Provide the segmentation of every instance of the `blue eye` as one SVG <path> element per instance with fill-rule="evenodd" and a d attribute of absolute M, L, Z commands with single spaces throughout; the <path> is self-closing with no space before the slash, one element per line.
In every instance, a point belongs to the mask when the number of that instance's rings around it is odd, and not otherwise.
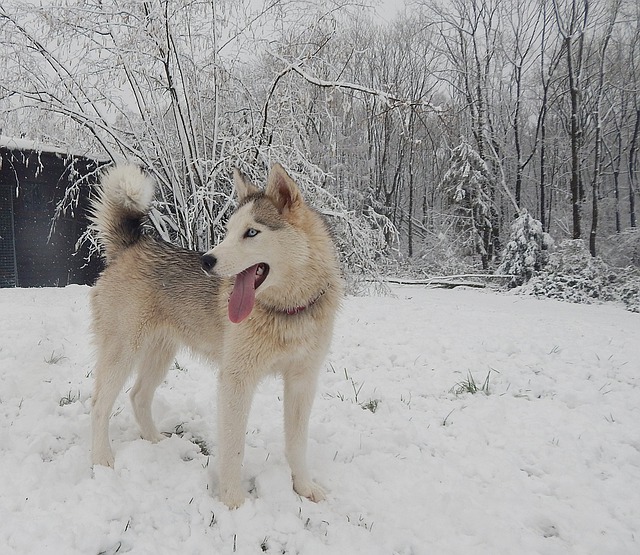
<path fill-rule="evenodd" d="M 247 238 L 251 238 L 257 236 L 260 232 L 257 230 L 253 228 L 250 228 L 245 232 L 244 237 Z"/>

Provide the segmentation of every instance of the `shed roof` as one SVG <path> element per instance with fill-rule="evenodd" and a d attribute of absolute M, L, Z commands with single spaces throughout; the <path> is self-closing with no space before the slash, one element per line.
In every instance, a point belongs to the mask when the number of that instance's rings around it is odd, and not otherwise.
<path fill-rule="evenodd" d="M 0 135 L 0 148 L 12 150 L 43 152 L 58 154 L 65 156 L 80 157 L 87 158 L 98 161 L 108 161 L 104 155 L 98 156 L 86 151 L 84 152 L 78 152 L 64 146 L 55 146 L 39 140 L 34 140 L 23 138 L 18 138 L 4 135 Z"/>

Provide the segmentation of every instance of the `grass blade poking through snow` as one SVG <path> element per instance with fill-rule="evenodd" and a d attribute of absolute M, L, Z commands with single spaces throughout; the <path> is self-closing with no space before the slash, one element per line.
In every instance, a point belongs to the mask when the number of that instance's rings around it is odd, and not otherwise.
<path fill-rule="evenodd" d="M 491 372 L 496 370 L 490 369 L 483 383 L 479 386 L 475 380 L 471 372 L 469 371 L 466 379 L 455 384 L 450 391 L 457 395 L 461 395 L 465 393 L 475 394 L 479 392 L 489 395 L 490 393 L 489 381 Z"/>

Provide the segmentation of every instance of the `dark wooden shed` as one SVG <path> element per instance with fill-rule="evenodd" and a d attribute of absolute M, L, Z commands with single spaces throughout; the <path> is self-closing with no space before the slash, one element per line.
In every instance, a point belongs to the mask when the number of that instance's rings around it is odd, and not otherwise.
<path fill-rule="evenodd" d="M 103 163 L 84 156 L 68 153 L 52 147 L 42 147 L 26 140 L 0 137 L 0 287 L 21 287 L 64 286 L 70 284 L 93 284 L 102 268 L 102 262 L 96 254 L 90 257 L 87 244 L 77 247 L 78 242 L 88 225 L 87 214 L 88 202 L 97 179 L 98 169 Z M 62 213 L 59 208 L 65 196 L 67 209 Z"/>

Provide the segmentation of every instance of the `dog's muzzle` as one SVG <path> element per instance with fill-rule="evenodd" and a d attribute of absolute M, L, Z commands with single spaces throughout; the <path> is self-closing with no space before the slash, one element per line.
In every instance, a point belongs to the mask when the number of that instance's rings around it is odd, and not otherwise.
<path fill-rule="evenodd" d="M 215 266 L 217 262 L 217 260 L 215 256 L 208 254 L 204 254 L 201 259 L 201 266 L 204 271 L 208 274 L 210 274 Z"/>

